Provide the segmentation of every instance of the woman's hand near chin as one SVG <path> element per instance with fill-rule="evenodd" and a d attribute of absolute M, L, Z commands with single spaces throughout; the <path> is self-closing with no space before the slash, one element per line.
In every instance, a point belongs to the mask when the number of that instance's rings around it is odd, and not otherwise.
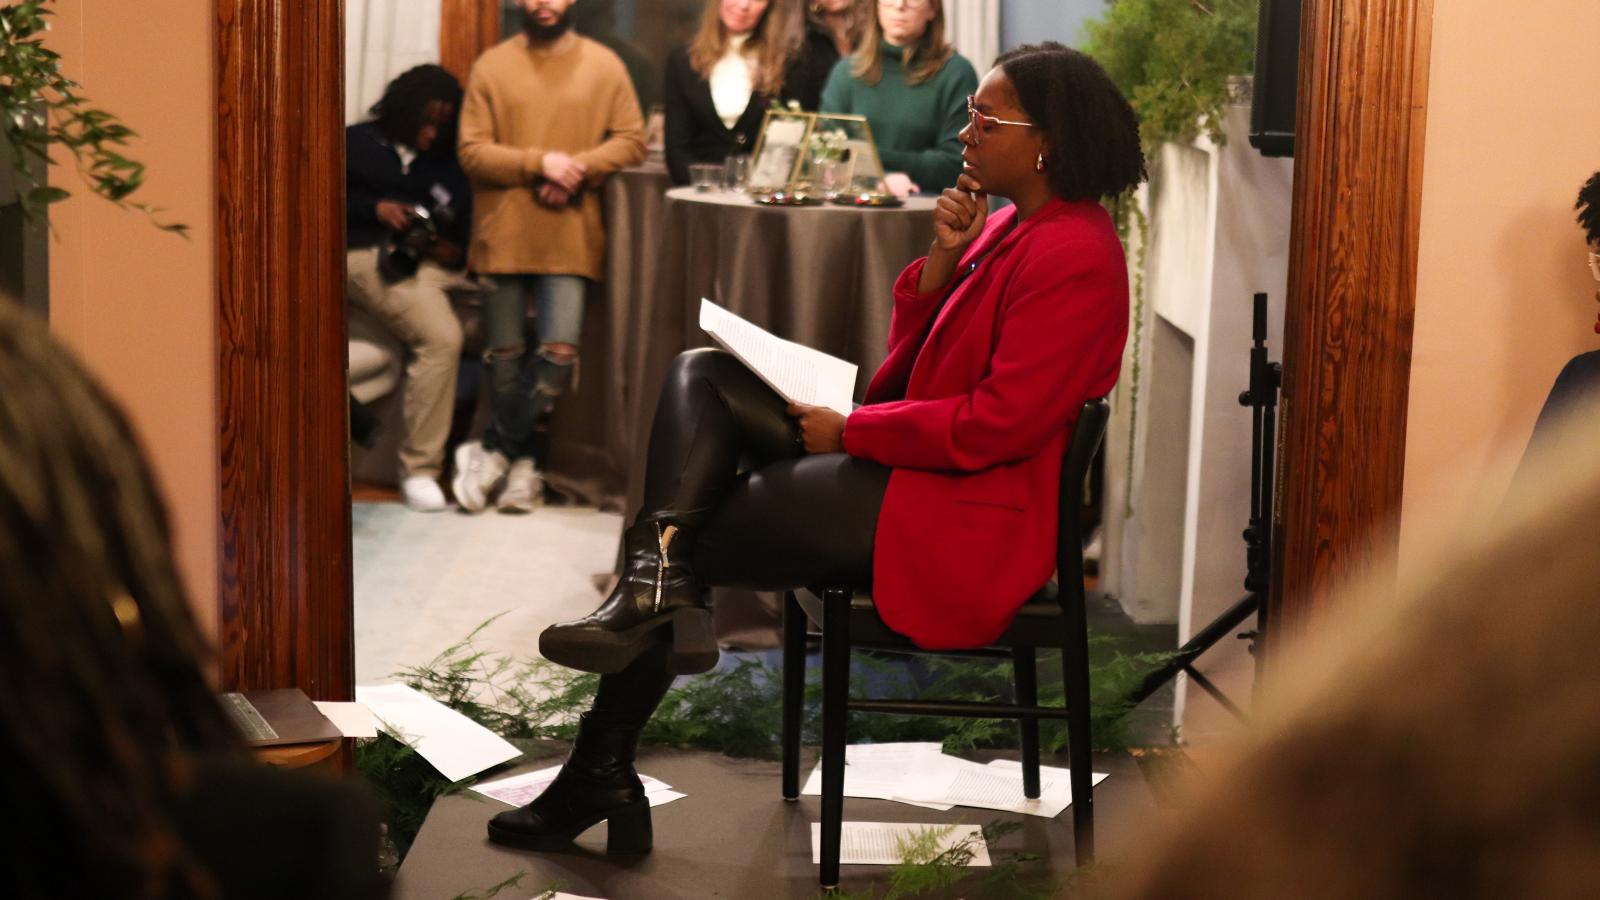
<path fill-rule="evenodd" d="M 959 253 L 981 234 L 989 211 L 989 200 L 980 183 L 970 175 L 962 173 L 955 188 L 948 189 L 938 198 L 934 212 L 935 237 L 934 246 L 939 249 Z"/>
<path fill-rule="evenodd" d="M 934 214 L 935 237 L 918 284 L 918 292 L 924 296 L 942 290 L 950 281 L 966 248 L 982 233 L 989 210 L 988 197 L 978 180 L 964 173 L 959 178 L 955 188 L 945 190 L 936 203 Z"/>

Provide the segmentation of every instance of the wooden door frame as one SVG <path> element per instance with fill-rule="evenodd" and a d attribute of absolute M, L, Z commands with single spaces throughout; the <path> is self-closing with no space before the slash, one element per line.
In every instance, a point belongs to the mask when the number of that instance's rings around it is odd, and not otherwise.
<path fill-rule="evenodd" d="M 354 683 L 343 284 L 343 20 L 341 0 L 217 0 L 217 315 L 220 471 L 219 604 L 222 683 L 229 688 L 299 686 L 320 699 L 348 699 Z M 1389 520 L 1398 512 L 1402 485 L 1433 0 L 1304 0 L 1297 147 L 1286 326 L 1280 487 L 1272 607 L 1278 634 L 1303 632 L 1357 564 L 1394 549 Z M 472 59 L 498 37 L 498 5 L 489 0 L 442 0 L 446 65 L 464 77 Z"/>
<path fill-rule="evenodd" d="M 440 64 L 465 84 L 472 64 L 483 52 L 500 40 L 501 4 L 496 0 L 442 0 L 441 17 Z"/>
<path fill-rule="evenodd" d="M 1286 315 L 1277 534 L 1271 607 L 1273 640 L 1305 633 L 1341 588 L 1394 556 L 1403 483 L 1433 4 L 1433 0 L 1303 0 L 1289 285 Z"/>
<path fill-rule="evenodd" d="M 228 689 L 299 687 L 316 699 L 350 700 L 354 681 L 346 366 L 342 0 L 216 0 L 216 143 L 217 380 L 220 470 L 219 633 L 221 684 Z"/>

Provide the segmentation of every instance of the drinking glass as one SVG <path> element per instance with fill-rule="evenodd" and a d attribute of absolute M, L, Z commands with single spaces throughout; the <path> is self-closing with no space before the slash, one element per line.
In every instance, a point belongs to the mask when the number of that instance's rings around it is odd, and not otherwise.
<path fill-rule="evenodd" d="M 835 198 L 846 189 L 849 176 L 847 163 L 842 160 L 832 159 L 818 161 L 815 166 L 818 186 L 824 198 L 830 200 Z"/>
<path fill-rule="evenodd" d="M 718 189 L 722 182 L 724 165 L 716 163 L 697 163 L 689 166 L 691 184 L 700 192 L 708 192 Z"/>
<path fill-rule="evenodd" d="M 751 159 L 750 155 L 731 155 L 726 158 L 723 167 L 722 184 L 723 190 L 730 192 L 740 192 L 745 190 L 747 186 L 750 172 Z"/>

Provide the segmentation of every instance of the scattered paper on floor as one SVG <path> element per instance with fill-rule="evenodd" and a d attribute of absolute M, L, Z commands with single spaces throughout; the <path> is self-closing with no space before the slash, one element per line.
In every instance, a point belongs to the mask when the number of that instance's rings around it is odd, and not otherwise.
<path fill-rule="evenodd" d="M 346 738 L 373 738 L 378 736 L 378 726 L 371 712 L 364 704 L 357 702 L 338 702 L 316 701 L 315 706 Z"/>
<path fill-rule="evenodd" d="M 896 865 L 904 861 L 905 851 L 922 833 L 930 830 L 941 833 L 936 852 L 941 853 L 965 842 L 973 854 L 968 866 L 987 867 L 992 865 L 987 846 L 980 825 L 966 825 L 859 822 L 842 822 L 840 853 L 840 863 L 846 865 Z M 813 864 L 821 864 L 821 824 L 814 822 L 811 826 Z"/>
<path fill-rule="evenodd" d="M 1072 803 L 1069 769 L 1040 766 L 1041 797 L 1030 800 L 1024 796 L 1021 763 L 1013 760 L 996 760 L 987 766 L 944 755 L 924 778 L 908 779 L 901 792 L 905 799 L 998 810 L 1054 819 Z M 1105 773 L 1093 773 L 1092 783 L 1097 784 L 1107 778 Z"/>
<path fill-rule="evenodd" d="M 519 774 L 472 786 L 471 790 L 512 806 L 519 807 L 531 802 L 546 790 L 561 769 L 560 764 L 546 768 Z M 650 806 L 654 807 L 682 798 L 687 795 L 671 790 L 670 785 L 648 775 L 640 775 Z"/>
<path fill-rule="evenodd" d="M 905 802 L 921 807 L 944 811 L 953 807 L 949 804 L 908 801 L 900 799 L 906 780 L 917 778 L 942 756 L 941 744 L 935 743 L 883 743 L 851 745 L 846 747 L 844 796 Z M 821 767 L 819 763 L 814 769 L 801 791 L 802 795 L 821 796 Z"/>
<path fill-rule="evenodd" d="M 379 721 L 383 730 L 411 746 L 448 780 L 459 781 L 520 756 L 521 752 L 507 741 L 463 715 L 404 684 L 390 684 L 378 686 L 356 686 L 357 700 L 367 706 Z"/>

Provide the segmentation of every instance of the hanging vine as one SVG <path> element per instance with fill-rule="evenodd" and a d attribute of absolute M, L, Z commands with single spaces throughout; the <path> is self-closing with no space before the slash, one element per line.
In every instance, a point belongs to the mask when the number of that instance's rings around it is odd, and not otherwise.
<path fill-rule="evenodd" d="M 1230 99 L 1229 78 L 1251 72 L 1260 0 L 1108 0 L 1108 9 L 1101 18 L 1088 22 L 1085 52 L 1096 58 L 1127 97 L 1139 119 L 1146 159 L 1153 159 L 1163 143 L 1189 144 L 1203 133 L 1219 145 L 1225 143 L 1223 109 Z M 1133 191 L 1116 200 L 1113 209 L 1125 249 L 1134 241 L 1130 298 L 1130 366 L 1128 381 L 1128 473 L 1123 500 L 1127 518 L 1133 515 L 1133 471 L 1143 375 L 1142 358 L 1146 311 L 1145 276 L 1150 224 Z"/>

